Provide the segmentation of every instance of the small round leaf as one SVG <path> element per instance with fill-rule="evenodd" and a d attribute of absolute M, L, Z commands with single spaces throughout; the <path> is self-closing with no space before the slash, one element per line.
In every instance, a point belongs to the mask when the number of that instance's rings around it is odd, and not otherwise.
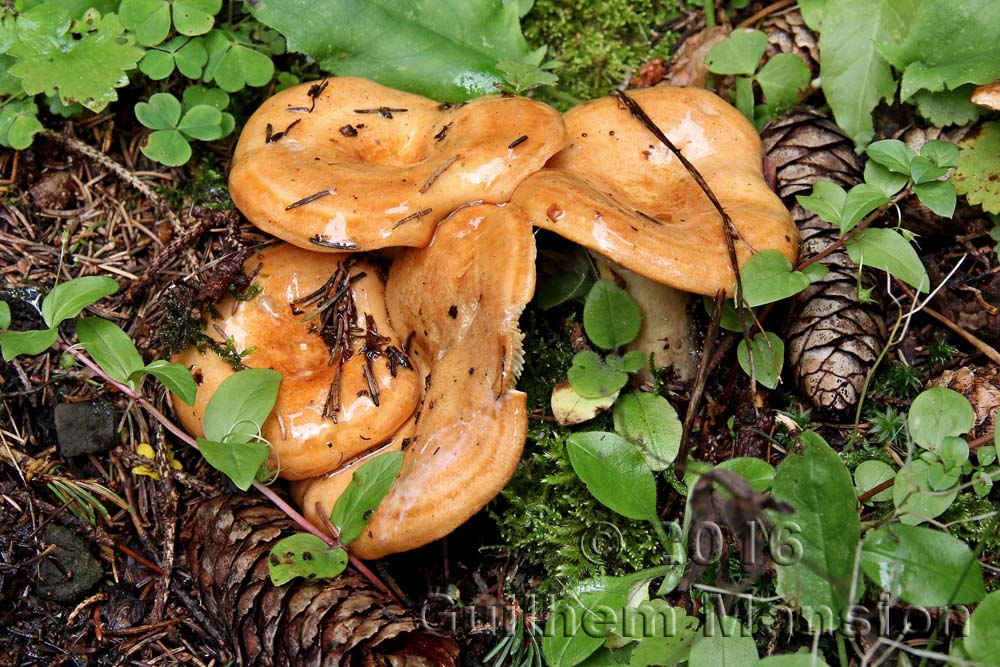
<path fill-rule="evenodd" d="M 624 290 L 609 280 L 599 280 L 592 287 L 585 301 L 583 322 L 586 334 L 595 344 L 603 349 L 615 349 L 632 341 L 639 333 L 642 322 L 642 313 L 639 304 Z"/>

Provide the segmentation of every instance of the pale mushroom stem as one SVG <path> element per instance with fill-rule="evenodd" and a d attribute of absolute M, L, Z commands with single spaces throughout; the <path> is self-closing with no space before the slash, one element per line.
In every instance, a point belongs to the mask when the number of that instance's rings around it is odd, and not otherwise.
<path fill-rule="evenodd" d="M 108 384 L 113 386 L 147 412 L 158 422 L 181 441 L 197 450 L 197 441 L 172 422 L 140 393 L 110 377 L 94 362 L 79 350 L 58 340 L 55 349 L 72 355 L 74 359 L 93 372 Z M 337 541 L 319 529 L 271 489 L 255 480 L 252 486 L 289 517 L 299 527 L 322 540 L 331 547 L 339 546 Z M 355 556 L 347 550 L 349 561 L 372 585 L 398 603 L 398 599 L 386 585 Z"/>

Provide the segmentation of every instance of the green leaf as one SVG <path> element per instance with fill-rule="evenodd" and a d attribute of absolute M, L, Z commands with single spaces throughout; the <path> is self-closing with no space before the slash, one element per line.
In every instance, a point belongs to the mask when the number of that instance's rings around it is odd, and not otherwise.
<path fill-rule="evenodd" d="M 572 425 L 584 422 L 594 418 L 601 412 L 611 407 L 618 397 L 618 392 L 595 399 L 584 397 L 577 393 L 568 382 L 561 382 L 554 387 L 550 403 L 553 416 L 560 425 Z"/>
<path fill-rule="evenodd" d="M 720 325 L 723 329 L 728 331 L 741 332 L 739 311 L 735 308 L 734 301 L 731 299 L 724 301 Z M 702 300 L 704 309 L 707 315 L 711 317 L 714 313 L 715 305 L 714 299 L 705 295 Z"/>
<path fill-rule="evenodd" d="M 199 78 L 208 59 L 208 54 L 201 40 L 178 36 L 161 46 L 148 50 L 139 65 L 141 70 L 154 80 L 159 80 L 165 78 L 171 74 L 175 67 L 186 77 L 192 79 Z"/>
<path fill-rule="evenodd" d="M 571 463 L 574 470 L 596 499 L 617 513 L 632 519 L 656 519 L 656 485 L 652 474 L 641 452 L 633 445 L 620 436 L 613 433 L 595 432 L 573 433 L 566 441 Z"/>
<path fill-rule="evenodd" d="M 207 88 L 196 84 L 185 89 L 183 95 L 183 103 L 186 110 L 201 105 L 207 105 L 222 111 L 228 107 L 230 100 L 229 94 L 219 88 Z"/>
<path fill-rule="evenodd" d="M 164 41 L 169 33 L 171 24 L 170 13 L 170 4 L 168 0 L 122 0 L 119 10 L 119 15 L 123 26 L 135 34 L 137 43 L 147 46 L 157 45 Z"/>
<path fill-rule="evenodd" d="M 913 190 L 921 202 L 937 215 L 950 218 L 953 214 L 957 203 L 957 199 L 955 186 L 950 181 L 931 181 L 931 182 L 914 185 Z"/>
<path fill-rule="evenodd" d="M 17 22 L 17 41 L 8 49 L 8 53 L 18 58 L 18 62 L 9 68 L 9 73 L 19 78 L 25 91 L 30 95 L 41 93 L 52 95 L 57 93 L 64 105 L 78 102 L 94 112 L 102 111 L 109 102 L 117 100 L 115 89 L 128 84 L 127 72 L 135 68 L 144 51 L 134 45 L 134 37 L 125 33 L 117 15 L 109 14 L 102 18 L 95 10 L 88 10 L 82 19 L 60 29 L 53 35 L 50 25 L 31 22 L 24 20 L 31 12 L 22 15 Z"/>
<path fill-rule="evenodd" d="M 979 448 L 976 453 L 978 462 L 980 466 L 989 466 L 997 460 L 997 448 L 994 446 L 985 446 Z M 1000 438 L 1000 430 L 995 429 L 994 434 L 995 438 Z"/>
<path fill-rule="evenodd" d="M 11 312 L 9 304 L 3 301 L 0 301 L 0 329 L 6 329 L 10 326 L 11 320 Z"/>
<path fill-rule="evenodd" d="M 542 60 L 545 49 L 531 50 L 521 33 L 517 3 L 484 2 L 470 3 L 465 0 L 438 0 L 432 3 L 402 3 L 391 0 L 366 0 L 350 3 L 317 3 L 312 0 L 260 0 L 249 6 L 256 19 L 285 35 L 290 50 L 304 53 L 316 59 L 324 70 L 340 76 L 362 76 L 391 87 L 421 94 L 443 101 L 456 102 L 496 91 L 503 78 L 498 66 L 501 61 L 521 62 L 538 66 Z"/>
<path fill-rule="evenodd" d="M 936 180 L 947 173 L 947 168 L 937 166 L 930 158 L 923 156 L 917 156 L 910 162 L 911 176 L 915 184 L 927 183 Z"/>
<path fill-rule="evenodd" d="M 853 187 L 847 193 L 839 225 L 841 233 L 845 234 L 852 229 L 869 214 L 891 200 L 878 186 L 862 183 Z"/>
<path fill-rule="evenodd" d="M 920 155 L 929 159 L 938 167 L 947 168 L 956 166 L 959 158 L 959 149 L 954 143 L 940 140 L 932 140 L 926 142 L 921 148 Z"/>
<path fill-rule="evenodd" d="M 873 135 L 872 112 L 881 99 L 892 99 L 897 88 L 889 64 L 877 50 L 876 41 L 881 35 L 891 32 L 905 30 L 906 19 L 897 12 L 897 0 L 839 0 L 826 4 L 820 41 L 822 87 L 838 125 L 851 137 L 859 148 L 868 143 Z"/>
<path fill-rule="evenodd" d="M 584 398 L 598 399 L 615 394 L 628 383 L 628 373 L 610 367 L 602 361 L 600 355 L 590 350 L 584 350 L 573 355 L 573 364 L 566 375 L 573 390 Z"/>
<path fill-rule="evenodd" d="M 971 132 L 959 143 L 960 155 L 953 179 L 957 192 L 964 195 L 970 204 L 981 205 L 984 211 L 995 214 L 1000 214 L 1000 179 L 995 178 L 1000 171 L 1000 121 L 986 122 L 979 128 Z"/>
<path fill-rule="evenodd" d="M 990 0 L 954 0 L 945 4 L 923 0 L 912 5 L 896 3 L 906 20 L 905 28 L 884 32 L 876 38 L 879 51 L 895 69 L 903 73 L 900 94 L 904 102 L 920 89 L 935 91 L 955 88 L 964 84 L 985 84 L 1000 78 L 1000 47 L 993 26 L 1000 24 L 1000 5 Z"/>
<path fill-rule="evenodd" d="M 697 640 L 691 649 L 687 667 L 756 667 L 759 660 L 757 648 L 752 635 L 740 623 L 730 616 L 725 616 L 714 626 L 714 632 L 706 633 Z"/>
<path fill-rule="evenodd" d="M 600 577 L 582 581 L 572 590 L 559 597 L 548 618 L 541 642 L 542 652 L 549 667 L 573 667 L 581 663 L 601 646 L 614 628 L 619 625 L 630 596 L 630 592 L 669 572 L 672 566 L 663 566 L 637 572 L 624 577 Z M 604 623 L 612 614 L 616 616 L 615 621 Z"/>
<path fill-rule="evenodd" d="M 736 457 L 722 462 L 714 468 L 736 473 L 745 479 L 757 493 L 763 493 L 771 488 L 775 473 L 774 467 L 766 461 L 753 457 Z"/>
<path fill-rule="evenodd" d="M 37 118 L 38 106 L 30 99 L 6 101 L 0 109 L 0 145 L 5 146 L 18 150 L 23 150 L 31 145 L 35 134 L 42 131 L 43 127 Z"/>
<path fill-rule="evenodd" d="M 864 170 L 864 174 L 865 182 L 874 186 L 881 190 L 883 194 L 890 198 L 900 191 L 904 187 L 908 181 L 907 175 L 892 172 L 882 165 L 873 160 L 869 160 L 866 164 Z"/>
<path fill-rule="evenodd" d="M 802 271 L 807 277 L 811 284 L 817 283 L 825 278 L 829 272 L 829 268 L 820 262 L 815 262 L 803 268 Z"/>
<path fill-rule="evenodd" d="M 802 91 L 808 85 L 810 78 L 810 71 L 801 57 L 790 53 L 781 53 L 770 59 L 757 74 L 755 78 L 765 97 L 768 107 L 775 109 L 783 109 L 793 107 L 799 102 Z"/>
<path fill-rule="evenodd" d="M 181 104 L 171 93 L 158 93 L 151 96 L 148 102 L 140 102 L 135 105 L 134 109 L 136 117 L 144 126 L 154 130 L 168 130 L 176 127 L 181 118 L 182 109 Z"/>
<path fill-rule="evenodd" d="M 916 444 L 931 451 L 938 452 L 946 437 L 963 435 L 970 431 L 975 421 L 975 416 L 969 400 L 956 391 L 942 387 L 933 387 L 924 391 L 916 397 L 911 405 L 908 417 L 908 424 L 910 435 Z"/>
<path fill-rule="evenodd" d="M 274 66 L 270 57 L 244 44 L 236 42 L 235 37 L 219 30 L 212 30 L 204 40 L 209 56 L 208 62 L 204 69 L 203 80 L 207 82 L 214 82 L 223 90 L 232 93 L 240 90 L 247 86 L 256 87 L 265 85 L 273 78 Z"/>
<path fill-rule="evenodd" d="M 275 403 L 282 374 L 268 369 L 248 369 L 233 374 L 222 382 L 207 405 L 204 418 L 204 432 L 207 439 L 222 442 L 245 442 L 259 435 L 261 428 L 270 415 Z"/>
<path fill-rule="evenodd" d="M 625 610 L 625 623 L 629 622 L 630 618 L 639 618 L 643 619 L 633 624 L 641 627 L 641 632 L 632 632 L 625 636 L 638 638 L 639 642 L 633 650 L 628 663 L 629 667 L 646 667 L 668 665 L 677 665 L 688 659 L 699 637 L 698 629 L 699 621 L 697 617 L 688 616 L 682 607 L 672 607 L 664 599 L 654 599 L 640 604 L 636 610 Z M 736 663 L 728 663 L 732 667 Z M 721 665 L 716 662 L 712 665 Z"/>
<path fill-rule="evenodd" d="M 809 196 L 797 195 L 796 200 L 803 208 L 816 214 L 823 220 L 835 225 L 839 226 L 847 194 L 841 186 L 825 181 L 820 181 L 813 186 L 812 192 Z"/>
<path fill-rule="evenodd" d="M 640 350 L 631 350 L 621 357 L 622 370 L 629 373 L 637 372 L 643 369 L 648 363 L 648 358 L 647 354 Z"/>
<path fill-rule="evenodd" d="M 130 376 L 144 368 L 144 362 L 135 345 L 127 334 L 113 322 L 100 318 L 80 318 L 76 324 L 77 337 L 92 358 L 113 380 L 130 385 L 134 389 L 137 385 L 130 380 Z"/>
<path fill-rule="evenodd" d="M 945 127 L 949 125 L 970 125 L 985 113 L 984 109 L 971 102 L 970 98 L 975 86 L 970 84 L 951 90 L 946 90 L 935 92 L 924 90 L 919 91 L 913 95 L 910 101 L 917 105 L 918 113 L 937 127 Z"/>
<path fill-rule="evenodd" d="M 348 555 L 346 550 L 340 547 L 332 548 L 317 536 L 307 533 L 297 533 L 281 540 L 272 547 L 268 562 L 269 576 L 273 585 L 281 586 L 298 577 L 310 579 L 328 579 L 336 577 L 345 570 L 348 562 Z"/>
<path fill-rule="evenodd" d="M 395 451 L 374 457 L 362 464 L 357 470 L 343 493 L 337 500 L 332 510 L 330 518 L 332 523 L 338 530 L 341 544 L 346 546 L 355 540 L 362 532 L 370 516 L 377 508 L 392 486 L 401 469 L 403 461 L 403 452 Z"/>
<path fill-rule="evenodd" d="M 929 277 L 919 257 L 913 247 L 903 236 L 893 229 L 868 228 L 846 242 L 849 257 L 858 265 L 882 269 L 921 292 L 927 292 L 929 287 Z"/>
<path fill-rule="evenodd" d="M 175 29 L 182 35 L 190 36 L 201 35 L 212 29 L 215 21 L 214 16 L 221 8 L 222 0 L 173 0 L 173 21 Z"/>
<path fill-rule="evenodd" d="M 940 448 L 939 455 L 946 469 L 957 469 L 964 465 L 969 459 L 970 450 L 969 445 L 963 438 L 951 436 L 944 438 Z"/>
<path fill-rule="evenodd" d="M 776 388 L 779 382 L 784 360 L 784 344 L 780 337 L 773 333 L 767 331 L 766 335 L 758 332 L 752 339 L 752 352 L 750 352 L 745 340 L 741 340 L 737 348 L 737 356 L 740 366 L 747 374 L 755 378 L 758 383 L 771 389 Z M 753 360 L 753 373 L 751 373 L 751 356 Z"/>
<path fill-rule="evenodd" d="M 752 78 L 746 77 L 736 77 L 735 82 L 733 104 L 746 118 L 752 122 L 755 120 L 755 114 L 753 84 Z"/>
<path fill-rule="evenodd" d="M 746 260 L 740 270 L 744 299 L 749 306 L 754 307 L 788 298 L 806 289 L 810 283 L 808 276 L 801 272 L 794 271 L 790 261 L 778 250 L 765 250 L 756 253 Z"/>
<path fill-rule="evenodd" d="M 177 127 L 186 137 L 201 140 L 209 141 L 217 139 L 222 136 L 221 124 L 222 120 L 222 114 L 220 110 L 212 106 L 206 105 L 197 105 L 186 112 Z"/>
<path fill-rule="evenodd" d="M 197 385 L 189 370 L 181 364 L 168 362 L 164 360 L 155 360 L 146 366 L 136 374 L 150 375 L 156 378 L 170 391 L 176 395 L 183 402 L 188 405 L 193 405 L 197 394 Z"/>
<path fill-rule="evenodd" d="M 654 471 L 664 470 L 675 460 L 679 451 L 682 431 L 682 426 L 675 409 L 664 397 L 655 394 L 643 392 L 631 392 L 621 397 L 615 404 L 613 414 L 615 431 L 640 449 L 649 468 Z"/>
<path fill-rule="evenodd" d="M 778 516 L 778 530 L 785 531 L 801 543 L 801 557 L 787 564 L 777 564 L 779 594 L 804 610 L 807 615 L 812 611 L 827 609 L 833 612 L 834 625 L 838 624 L 848 604 L 856 549 L 860 534 L 860 523 L 851 475 L 838 455 L 819 435 L 806 430 L 801 436 L 803 456 L 793 455 L 786 457 L 777 470 L 773 486 L 774 497 L 795 507 L 795 514 Z M 814 627 L 823 627 L 822 620 Z"/>
<path fill-rule="evenodd" d="M 865 151 L 871 159 L 885 167 L 891 172 L 907 176 L 910 176 L 910 164 L 917 155 L 911 148 L 901 141 L 893 139 L 889 139 L 875 142 L 868 146 Z"/>
<path fill-rule="evenodd" d="M 75 317 L 85 308 L 94 304 L 102 298 L 115 294 L 119 288 L 118 283 L 109 277 L 103 276 L 87 276 L 66 281 L 52 289 L 42 302 L 42 318 L 49 327 L 56 327 L 67 319 Z"/>
<path fill-rule="evenodd" d="M 522 94 L 534 88 L 545 86 L 555 86 L 558 82 L 558 76 L 544 67 L 533 64 L 509 60 L 502 60 L 496 64 L 497 70 L 502 74 L 506 88 L 515 94 Z"/>
<path fill-rule="evenodd" d="M 258 472 L 269 457 L 269 447 L 263 443 L 255 442 L 220 442 L 203 438 L 197 438 L 198 449 L 209 464 L 227 476 L 237 488 L 244 491 L 248 489 L 256 478 Z"/>
<path fill-rule="evenodd" d="M 50 329 L 15 332 L 7 332 L 0 334 L 0 346 L 5 361 L 9 361 L 21 355 L 36 355 L 48 350 L 55 342 L 58 336 L 58 331 L 55 327 Z"/>
<path fill-rule="evenodd" d="M 982 569 L 972 550 L 961 540 L 937 529 L 904 525 L 890 525 L 871 531 L 864 539 L 862 554 L 862 568 L 865 574 L 894 598 L 919 606 L 941 606 L 976 603 L 985 596 Z"/>
<path fill-rule="evenodd" d="M 140 149 L 142 153 L 151 159 L 167 166 L 179 166 L 184 164 L 190 159 L 192 152 L 191 148 L 187 140 L 179 130 L 171 129 L 169 130 L 158 130 L 149 135 L 144 145 Z"/>
<path fill-rule="evenodd" d="M 589 339 L 600 348 L 612 350 L 629 343 L 638 335 L 642 322 L 642 314 L 640 306 L 627 292 L 609 280 L 599 280 L 592 287 L 585 301 L 583 321 L 585 331 Z"/>
<path fill-rule="evenodd" d="M 156 81 L 165 79 L 173 73 L 175 66 L 175 62 L 173 54 L 163 51 L 155 49 L 150 49 L 146 53 L 139 64 L 140 71 L 147 75 L 150 79 Z"/>
<path fill-rule="evenodd" d="M 893 501 L 901 522 L 908 525 L 916 525 L 940 515 L 951 506 L 958 494 L 958 485 L 943 492 L 931 490 L 929 478 L 932 467 L 925 461 L 917 459 L 907 464 L 897 473 L 893 488 Z"/>
<path fill-rule="evenodd" d="M 973 661 L 985 664 L 995 663 L 997 658 L 1000 654 L 1000 591 L 993 591 L 983 600 L 972 614 L 968 621 L 963 647 Z"/>
<path fill-rule="evenodd" d="M 858 465 L 854 472 L 855 486 L 859 496 L 877 487 L 881 484 L 894 478 L 896 473 L 888 464 L 877 460 L 867 460 Z M 892 499 L 892 488 L 887 488 L 869 499 L 867 503 L 888 501 Z"/>
<path fill-rule="evenodd" d="M 767 46 L 767 35 L 760 31 L 748 29 L 734 31 L 728 36 L 710 49 L 705 59 L 706 64 L 711 72 L 724 75 L 735 74 L 753 74 L 761 60 Z"/>

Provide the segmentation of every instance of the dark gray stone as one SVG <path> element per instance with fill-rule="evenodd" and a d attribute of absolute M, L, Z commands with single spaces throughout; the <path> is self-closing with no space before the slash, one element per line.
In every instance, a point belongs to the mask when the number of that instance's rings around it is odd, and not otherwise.
<path fill-rule="evenodd" d="M 65 458 L 109 450 L 114 444 L 114 410 L 108 401 L 95 401 L 81 403 L 62 403 L 55 406 L 55 424 L 60 452 Z"/>
<path fill-rule="evenodd" d="M 83 541 L 70 530 L 60 525 L 51 523 L 46 526 L 44 535 L 46 543 L 55 545 L 55 549 L 39 563 L 39 578 L 38 593 L 61 602 L 73 600 L 93 588 L 103 575 L 102 567 L 95 557 L 90 553 Z"/>

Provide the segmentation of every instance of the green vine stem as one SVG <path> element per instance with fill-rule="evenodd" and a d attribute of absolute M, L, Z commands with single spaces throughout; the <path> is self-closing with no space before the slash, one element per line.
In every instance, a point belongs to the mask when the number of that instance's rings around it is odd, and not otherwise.
<path fill-rule="evenodd" d="M 70 346 L 61 341 L 57 341 L 56 347 L 59 351 L 70 354 L 81 364 L 133 401 L 182 442 L 197 450 L 198 446 L 196 440 L 176 425 L 139 392 L 124 384 L 113 379 L 96 363 L 79 349 Z M 284 513 L 299 527 L 322 540 L 333 549 L 339 546 L 339 542 L 319 529 L 269 487 L 255 480 L 252 486 Z M 366 565 L 348 550 L 349 563 L 377 589 L 397 602 L 398 598 L 388 588 Z"/>

